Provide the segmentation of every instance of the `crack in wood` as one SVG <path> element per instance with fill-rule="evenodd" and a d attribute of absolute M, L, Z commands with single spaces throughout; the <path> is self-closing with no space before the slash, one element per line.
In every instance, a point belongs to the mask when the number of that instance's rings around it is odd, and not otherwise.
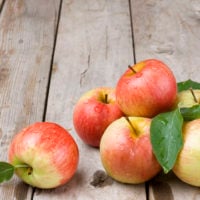
<path fill-rule="evenodd" d="M 83 84 L 83 81 L 86 75 L 86 74 L 88 71 L 90 67 L 90 54 L 88 55 L 87 64 L 87 68 L 83 70 L 85 71 L 81 72 L 80 77 L 80 86 L 84 85 Z"/>
<path fill-rule="evenodd" d="M 57 22 L 56 25 L 54 20 L 55 28 L 55 32 L 53 44 L 53 48 L 52 52 L 51 61 L 49 73 L 48 77 L 47 90 L 46 94 L 45 105 L 43 114 L 42 121 L 45 121 L 46 120 L 46 116 L 48 101 L 50 87 L 52 74 L 53 74 L 53 68 L 54 58 L 56 46 L 58 33 L 59 27 L 61 16 L 62 7 L 63 3 L 63 0 L 60 0 L 58 12 Z"/>
<path fill-rule="evenodd" d="M 133 55 L 134 63 L 135 65 L 137 61 L 136 60 L 136 55 L 135 44 L 134 33 L 133 20 L 132 5 L 131 0 L 129 0 L 129 8 L 130 22 L 131 29 L 132 43 Z"/>

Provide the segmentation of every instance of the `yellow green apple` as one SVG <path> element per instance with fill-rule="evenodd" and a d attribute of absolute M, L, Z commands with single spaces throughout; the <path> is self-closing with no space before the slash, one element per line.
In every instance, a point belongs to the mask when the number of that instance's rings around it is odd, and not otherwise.
<path fill-rule="evenodd" d="M 184 182 L 194 186 L 200 186 L 200 119 L 190 121 L 184 123 L 182 131 L 183 137 L 183 143 L 184 141 L 183 147 L 179 154 L 173 169 L 173 171 L 178 178 Z"/>
<path fill-rule="evenodd" d="M 72 178 L 76 171 L 78 164 L 79 156 L 79 152 L 78 147 L 75 141 L 68 131 L 63 128 L 57 124 L 50 122 L 37 122 L 25 128 L 17 134 L 16 134 L 11 143 L 9 147 L 9 162 L 16 168 L 15 171 L 18 176 L 25 182 L 30 185 L 35 187 L 45 189 L 54 188 L 64 184 L 68 182 Z"/>

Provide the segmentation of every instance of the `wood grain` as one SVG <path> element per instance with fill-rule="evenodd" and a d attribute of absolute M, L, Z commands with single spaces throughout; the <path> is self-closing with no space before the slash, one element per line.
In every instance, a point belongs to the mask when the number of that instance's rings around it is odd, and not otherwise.
<path fill-rule="evenodd" d="M 200 54 L 200 3 L 198 0 L 192 0 L 194 1 L 186 0 L 181 1 L 175 0 L 164 1 L 148 0 L 132 0 L 131 4 L 135 44 L 136 60 L 138 61 L 150 58 L 156 58 L 165 62 L 172 70 L 177 78 L 177 82 L 186 80 L 190 78 L 196 81 L 200 82 L 199 72 Z M 199 199 L 199 192 L 198 188 L 192 187 L 180 181 L 171 173 L 168 175 L 160 175 L 150 182 L 149 197 L 150 200 L 154 200 L 165 199 L 169 200 L 174 199 L 179 200 Z"/>
<path fill-rule="evenodd" d="M 82 200 L 108 200 L 113 199 L 128 200 L 146 200 L 145 185 L 134 185 L 120 184 L 106 175 L 100 160 L 99 150 L 88 146 L 82 142 L 75 132 L 72 121 L 73 107 L 82 94 L 91 89 L 102 86 L 108 86 L 115 87 L 118 79 L 128 66 L 134 62 L 133 55 L 134 50 L 137 61 L 154 57 L 162 60 L 170 66 L 179 82 L 190 78 L 199 82 L 198 72 L 200 60 L 199 54 L 200 50 L 200 2 L 196 0 L 170 0 L 166 1 L 156 0 L 117 0 L 113 1 L 99 0 L 62 0 L 61 16 L 57 36 L 56 31 L 59 15 L 59 7 L 60 1 L 52 0 L 48 1 L 42 0 L 6 0 L 0 16 L 0 160 L 7 161 L 7 153 L 10 142 L 14 135 L 24 127 L 34 122 L 43 120 L 56 122 L 70 131 L 79 146 L 80 160 L 77 172 L 71 181 L 63 186 L 52 190 L 34 190 L 33 200 L 61 199 Z M 149 182 L 149 200 L 181 200 L 200 199 L 199 189 L 188 185 L 177 179 L 172 172 L 166 175 L 160 174 Z M 0 185 L 0 196 L 2 200 L 13 199 L 20 200 L 31 199 L 33 190 L 16 177 L 10 181 Z M 131 15 L 133 24 L 135 50 L 132 44 Z M 47 89 L 50 75 L 51 75 L 49 94 Z M 45 110 L 46 98 L 48 97 L 46 115 Z M 53 60 L 53 70 L 50 69 Z M 100 181 L 103 176 L 105 181 Z M 4 1 L 0 0 L 0 6 Z"/>
<path fill-rule="evenodd" d="M 133 25 L 134 27 L 135 45 L 136 57 L 137 61 L 149 58 L 155 58 L 163 60 L 173 71 L 178 81 L 183 81 L 188 79 L 192 79 L 198 81 L 200 80 L 198 75 L 200 58 L 199 54 L 200 50 L 200 2 L 197 0 L 184 0 L 180 1 L 176 0 L 163 1 L 151 0 L 132 0 Z"/>
<path fill-rule="evenodd" d="M 0 16 L 0 100 L 0 160 L 7 161 L 7 154 L 9 145 L 14 135 L 24 127 L 36 121 L 42 121 L 49 73 L 51 62 L 51 58 L 55 33 L 55 26 L 56 26 L 59 3 L 60 2 L 52 0 L 47 2 L 45 0 L 39 1 L 41 0 L 23 0 L 19 1 L 15 0 L 7 0 L 4 5 L 3 11 Z M 10 182 L 1 184 L 0 191 L 1 199 L 23 199 L 30 198 L 31 194 L 31 188 L 24 184 L 18 179 L 18 178 L 14 177 Z M 45 12 L 47 8 L 49 12 Z"/>
<path fill-rule="evenodd" d="M 54 121 L 60 124 L 69 130 L 78 144 L 80 153 L 80 161 L 77 173 L 69 183 L 63 186 L 53 190 L 43 191 L 37 190 L 34 199 L 37 200 L 54 199 L 58 198 L 61 200 L 67 198 L 73 200 L 103 200 L 118 199 L 123 200 L 127 199 L 138 200 L 142 200 L 146 199 L 144 185 L 140 185 L 134 186 L 118 183 L 107 176 L 102 184 L 97 173 L 106 176 L 100 160 L 99 150 L 88 146 L 81 141 L 77 136 L 74 130 L 72 121 L 73 107 L 82 94 L 88 90 L 101 86 L 110 86 L 114 87 L 118 79 L 121 74 L 133 60 L 133 56 L 129 8 L 128 1 L 119 0 L 113 1 L 98 1 L 88 0 L 84 3 L 80 0 L 71 1 L 65 0 L 63 2 L 61 19 L 58 34 L 54 60 L 54 65 L 49 95 L 46 119 L 48 121 Z"/>

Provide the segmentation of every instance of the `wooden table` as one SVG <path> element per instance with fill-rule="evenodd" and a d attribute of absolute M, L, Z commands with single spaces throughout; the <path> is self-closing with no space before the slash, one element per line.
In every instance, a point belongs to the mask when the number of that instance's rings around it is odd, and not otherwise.
<path fill-rule="evenodd" d="M 189 79 L 200 81 L 199 71 L 200 67 L 200 0 L 112 0 L 0 0 L 0 160 L 7 161 L 7 153 L 9 144 L 14 135 L 24 127 L 37 121 L 54 121 L 69 130 L 78 144 L 80 152 L 80 160 L 77 173 L 69 183 L 52 190 L 41 190 L 30 187 L 22 182 L 15 176 L 11 181 L 0 184 L 0 200 L 23 200 L 27 199 L 42 200 L 56 199 L 65 200 L 151 200 L 200 200 L 200 188 L 190 186 L 180 181 L 171 173 L 165 176 L 161 174 L 146 184 L 134 185 L 121 184 L 108 178 L 103 185 L 92 185 L 95 172 L 103 169 L 99 156 L 99 151 L 84 144 L 77 136 L 74 130 L 72 119 L 73 106 L 82 94 L 88 90 L 100 86 L 110 86 L 115 87 L 117 81 L 128 65 L 149 58 L 157 58 L 169 65 L 179 82 Z"/>

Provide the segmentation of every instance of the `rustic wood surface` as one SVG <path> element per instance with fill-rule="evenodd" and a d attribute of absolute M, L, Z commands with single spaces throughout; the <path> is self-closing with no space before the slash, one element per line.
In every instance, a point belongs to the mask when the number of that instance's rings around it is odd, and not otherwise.
<path fill-rule="evenodd" d="M 131 4 L 134 34 L 134 38 L 136 61 L 139 61 L 148 58 L 158 58 L 168 64 L 174 73 L 178 81 L 184 81 L 190 79 L 200 82 L 199 74 L 200 62 L 200 1 L 196 0 L 192 1 L 188 0 L 178 1 L 180 0 L 159 1 L 155 0 L 138 0 L 136 1 L 132 0 Z M 192 187 L 180 181 L 171 173 L 166 176 L 162 174 L 149 183 L 149 200 L 183 200 L 200 199 L 200 190 L 196 187 Z"/>
<path fill-rule="evenodd" d="M 175 74 L 177 81 L 183 81 L 189 78 L 199 81 L 198 71 L 199 67 L 200 55 L 200 0 L 170 0 L 166 1 L 156 0 L 132 0 L 132 11 L 134 31 L 134 37 L 136 57 L 137 61 L 149 58 L 157 58 L 163 60 L 167 64 L 168 64 Z"/>
<path fill-rule="evenodd" d="M 72 1 L 63 1 L 62 10 L 62 14 L 60 20 L 56 46 L 53 67 L 46 117 L 46 121 L 54 121 L 69 129 L 78 143 L 80 151 L 80 161 L 77 173 L 70 183 L 52 191 L 43 191 L 36 195 L 35 199 L 39 200 L 59 197 L 59 199 L 66 199 L 66 194 L 69 199 L 86 200 L 94 199 L 99 200 L 110 200 L 110 198 L 123 200 L 128 199 L 146 199 L 144 185 L 133 186 L 123 185 L 109 179 L 101 186 L 101 183 L 95 187 L 91 183 L 93 182 L 95 173 L 100 170 L 104 171 L 100 161 L 99 151 L 84 144 L 76 135 L 73 128 L 72 117 L 73 107 L 82 94 L 88 90 L 96 87 L 105 85 L 114 87 L 119 76 L 133 59 L 131 31 L 128 0 L 126 3 L 122 0 L 118 0 L 114 2 L 108 1 L 87 1 L 84 5 L 82 0 Z"/>
<path fill-rule="evenodd" d="M 53 1 L 37 0 L 21 1 L 9 0 L 4 2 L 4 6 L 0 15 L 0 160 L 7 160 L 7 152 L 9 144 L 13 136 L 25 126 L 36 121 L 42 121 L 45 107 L 46 93 L 48 82 L 52 56 L 55 33 L 56 24 L 58 17 L 58 12 L 59 4 L 57 0 Z M 31 199 L 32 188 L 28 187 L 20 182 L 19 179 L 15 178 L 11 182 L 0 185 L 0 199 Z M 45 12 L 47 8 L 49 12 Z"/>
<path fill-rule="evenodd" d="M 167 175 L 161 174 L 146 184 L 134 185 L 121 184 L 108 177 L 104 183 L 93 185 L 96 172 L 105 173 L 100 160 L 98 149 L 92 148 L 84 144 L 75 133 L 72 121 L 73 107 L 81 95 L 90 89 L 100 86 L 108 86 L 115 87 L 117 80 L 129 64 L 152 57 L 160 59 L 170 66 L 179 82 L 190 78 L 199 82 L 198 70 L 200 61 L 200 2 L 196 0 L 171 0 L 167 1 L 155 0 L 117 0 L 111 1 L 101 0 L 59 0 L 19 0 L 0 0 L 0 140 L 0 160 L 7 160 L 7 152 L 9 144 L 14 135 L 24 127 L 36 121 L 54 121 L 69 130 L 77 142 L 80 153 L 80 160 L 77 172 L 71 181 L 63 186 L 50 190 L 35 189 L 25 184 L 16 177 L 10 181 L 0 185 L 0 199 L 5 200 L 13 199 L 20 200 L 30 199 L 39 200 L 49 199 L 90 200 L 149 200 L 179 200 L 200 199 L 200 193 L 198 188 L 190 186 L 181 182 L 171 173 Z"/>

